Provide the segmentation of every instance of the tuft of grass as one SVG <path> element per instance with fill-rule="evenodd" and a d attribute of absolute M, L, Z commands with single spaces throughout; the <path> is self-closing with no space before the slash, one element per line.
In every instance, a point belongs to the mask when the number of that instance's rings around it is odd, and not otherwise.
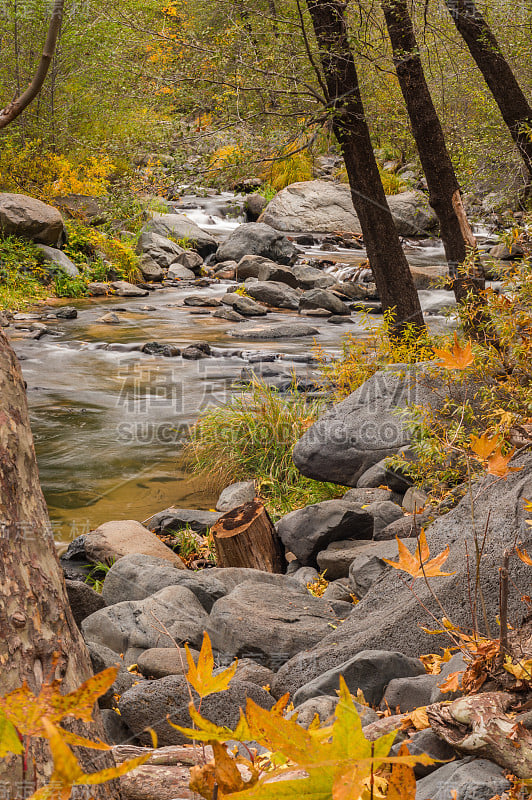
<path fill-rule="evenodd" d="M 92 567 L 83 582 L 92 587 L 96 592 L 101 593 L 103 588 L 103 584 L 106 576 L 116 560 L 114 556 L 109 563 L 99 561 L 93 564 L 85 566 Z"/>
<path fill-rule="evenodd" d="M 194 426 L 186 453 L 195 470 L 216 490 L 220 490 L 232 482 L 255 479 L 260 493 L 274 518 L 296 508 L 341 495 L 345 490 L 334 484 L 316 482 L 301 475 L 292 461 L 292 451 L 295 444 L 318 417 L 324 406 L 323 400 L 311 400 L 294 388 L 283 395 L 256 378 L 244 393 L 218 408 L 206 410 Z"/>
<path fill-rule="evenodd" d="M 290 185 L 297 182 L 309 181 L 313 179 L 313 162 L 310 154 L 306 151 L 300 151 L 296 153 L 287 153 L 286 157 L 274 160 L 264 175 L 270 188 L 277 192 Z"/>

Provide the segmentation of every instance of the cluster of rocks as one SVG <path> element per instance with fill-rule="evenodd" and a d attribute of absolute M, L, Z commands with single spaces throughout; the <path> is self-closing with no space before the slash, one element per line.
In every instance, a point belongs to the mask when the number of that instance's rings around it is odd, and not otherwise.
<path fill-rule="evenodd" d="M 420 524 L 426 519 L 425 498 L 401 473 L 387 469 L 383 458 L 393 452 L 409 452 L 410 433 L 396 412 L 406 401 L 434 403 L 434 386 L 407 366 L 377 374 L 349 398 L 326 413 L 300 440 L 293 455 L 302 472 L 317 478 L 353 486 L 340 497 L 288 513 L 275 525 L 289 564 L 284 575 L 243 568 L 186 569 L 180 558 L 158 536 L 185 526 L 201 535 L 225 513 L 254 496 L 253 483 L 230 486 L 219 499 L 217 512 L 168 508 L 141 524 L 133 521 L 109 523 L 74 541 L 63 563 L 68 576 L 76 578 L 74 566 L 102 560 L 112 564 L 99 595 L 79 580 L 68 580 L 69 596 L 96 670 L 115 663 L 120 667 L 116 684 L 102 701 L 108 735 L 114 742 L 150 743 L 149 726 L 156 731 L 161 746 L 180 746 L 186 739 L 166 722 L 166 718 L 189 727 L 189 689 L 185 677 L 184 641 L 197 653 L 207 630 L 220 668 L 236 657 L 241 659 L 229 691 L 212 695 L 202 704 L 202 712 L 216 723 L 234 727 L 247 697 L 267 709 L 286 692 L 290 692 L 301 725 L 308 725 L 316 713 L 324 721 L 334 712 L 340 674 L 354 695 L 361 689 L 371 708 L 361 707 L 365 735 L 370 738 L 401 727 L 406 712 L 447 699 L 438 688 L 445 677 L 466 667 L 461 652 L 444 665 L 441 675 L 427 674 L 418 656 L 449 645 L 444 632 L 431 637 L 426 631 L 440 612 L 431 589 L 420 579 L 414 591 L 385 560 L 398 560 L 397 536 L 405 537 L 405 544 L 413 553 Z M 488 475 L 474 491 L 483 497 L 474 524 L 486 534 L 480 578 L 488 623 L 495 629 L 498 610 L 498 568 L 505 548 L 518 532 L 524 540 L 530 539 L 521 498 L 532 494 L 532 455 L 522 454 L 516 471 L 503 482 Z M 509 786 L 502 769 L 490 762 L 455 753 L 429 728 L 412 735 L 413 752 L 427 752 L 441 761 L 416 770 L 419 797 L 450 800 L 455 789 L 458 797 L 486 799 Z M 449 547 L 445 571 L 452 574 L 437 583 L 438 598 L 455 624 L 469 626 L 467 553 L 475 550 L 470 501 L 468 497 L 427 527 L 427 542 L 433 555 Z M 523 614 L 519 597 L 529 591 L 529 567 L 521 562 L 512 564 L 511 577 L 515 590 L 509 600 L 509 616 L 517 621 Z M 324 571 L 329 583 L 321 597 L 310 591 Z M 379 720 L 375 710 L 390 708 L 395 715 Z"/>

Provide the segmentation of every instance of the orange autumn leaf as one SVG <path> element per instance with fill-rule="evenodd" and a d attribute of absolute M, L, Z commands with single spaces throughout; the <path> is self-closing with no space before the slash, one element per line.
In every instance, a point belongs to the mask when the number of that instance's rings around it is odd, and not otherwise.
<path fill-rule="evenodd" d="M 470 340 L 463 348 L 458 342 L 457 334 L 455 332 L 454 337 L 454 344 L 452 348 L 448 350 L 433 348 L 434 353 L 441 359 L 441 364 L 445 369 L 452 370 L 462 370 L 474 363 L 474 357 Z"/>
<path fill-rule="evenodd" d="M 420 577 L 440 577 L 453 575 L 454 573 L 441 572 L 441 568 L 449 556 L 449 545 L 438 555 L 431 559 L 428 544 L 427 546 L 425 530 L 420 534 L 415 552 L 412 554 L 400 538 L 396 537 L 398 548 L 398 561 L 394 562 L 388 559 L 382 559 L 388 564 L 394 568 L 408 573 L 412 578 L 416 579 Z"/>
<path fill-rule="evenodd" d="M 516 548 L 516 552 L 520 560 L 524 563 L 530 566 L 532 566 L 532 557 L 528 554 L 526 550 L 522 550 L 522 552 L 517 546 Z"/>
<path fill-rule="evenodd" d="M 498 435 L 496 434 L 492 437 L 488 437 L 487 433 L 483 433 L 480 437 L 471 436 L 471 449 L 480 459 L 484 461 L 488 459 L 493 453 L 496 450 L 498 441 Z"/>
<path fill-rule="evenodd" d="M 487 473 L 499 477 L 506 477 L 513 472 L 520 471 L 523 467 L 509 467 L 508 464 L 515 452 L 515 448 L 510 451 L 506 456 L 502 454 L 500 445 L 495 452 L 487 459 Z"/>
<path fill-rule="evenodd" d="M 403 719 L 401 725 L 401 730 L 406 730 L 409 728 L 413 728 L 416 730 L 423 730 L 430 727 L 426 705 L 415 709 L 407 714 Z"/>
<path fill-rule="evenodd" d="M 461 690 L 461 682 L 460 678 L 465 673 L 462 671 L 458 671 L 450 674 L 442 683 L 438 685 L 442 693 L 453 692 Z"/>
<path fill-rule="evenodd" d="M 403 800 L 406 798 L 414 798 L 416 794 L 416 780 L 413 768 L 410 764 L 397 763 L 393 765 L 391 773 L 387 781 L 388 787 L 386 796 L 387 800 Z M 397 754 L 402 757 L 410 754 L 407 744 L 402 743 Z"/>

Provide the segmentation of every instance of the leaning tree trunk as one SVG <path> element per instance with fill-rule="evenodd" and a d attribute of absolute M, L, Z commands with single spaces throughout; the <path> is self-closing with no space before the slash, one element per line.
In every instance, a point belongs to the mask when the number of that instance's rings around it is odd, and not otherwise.
<path fill-rule="evenodd" d="M 45 81 L 54 54 L 61 28 L 64 9 L 64 0 L 54 0 L 47 34 L 42 54 L 32 81 L 20 97 L 16 97 L 4 108 L 0 112 L 0 129 L 4 128 L 20 115 L 33 101 L 40 92 Z"/>
<path fill-rule="evenodd" d="M 504 56 L 497 40 L 486 21 L 475 5 L 474 0 L 446 0 L 446 4 L 455 25 L 465 42 L 472 56 L 483 76 L 501 112 L 503 118 L 521 155 L 529 174 L 532 179 L 532 108 L 516 79 L 510 66 Z"/>
<path fill-rule="evenodd" d="M 413 26 L 406 0 L 383 0 L 382 6 L 392 46 L 395 68 L 410 120 L 412 130 L 428 186 L 430 203 L 439 219 L 440 229 L 455 295 L 458 301 L 464 300 L 472 291 L 478 294 L 485 284 L 482 267 L 475 256 L 477 252 L 476 241 L 463 208 L 459 184 L 446 145 L 443 130 L 426 81 Z M 459 267 L 471 258 L 470 274 L 460 273 Z"/>
<path fill-rule="evenodd" d="M 61 568 L 56 553 L 46 506 L 40 486 L 23 380 L 18 362 L 4 334 L 0 328 L 0 692 L 4 694 L 26 683 L 37 694 L 43 682 L 61 678 L 63 691 L 71 691 L 92 675 L 88 652 L 70 610 Z M 32 780 L 35 773 L 39 787 L 50 777 L 52 759 L 43 739 L 31 739 L 29 743 L 27 780 Z M 0 786 L 9 785 L 13 790 L 8 796 L 16 797 L 23 779 L 21 757 L 0 760 Z M 84 750 L 76 753 L 86 773 L 115 765 L 108 753 Z M 78 721 L 67 727 L 89 738 L 105 736 L 99 720 L 90 726 Z M 119 790 L 114 781 L 112 786 L 93 787 L 92 796 L 100 798 L 120 798 Z"/>
<path fill-rule="evenodd" d="M 384 310 L 393 310 L 395 331 L 399 333 L 409 324 L 422 329 L 424 325 L 422 311 L 414 284 L 385 195 L 374 154 L 361 95 L 356 67 L 350 44 L 343 0 L 306 0 L 318 46 L 328 97 L 328 105 L 332 118 L 332 128 L 342 150 L 350 185 L 353 204 L 360 221 L 369 260 Z"/>

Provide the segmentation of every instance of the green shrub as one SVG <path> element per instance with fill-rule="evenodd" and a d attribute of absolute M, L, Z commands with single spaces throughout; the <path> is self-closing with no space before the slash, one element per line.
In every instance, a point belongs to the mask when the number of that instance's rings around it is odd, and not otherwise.
<path fill-rule="evenodd" d="M 45 285 L 50 282 L 49 272 L 42 268 L 39 251 L 33 243 L 9 235 L 9 237 L 0 238 L 0 308 L 17 309 L 22 308 L 32 301 L 45 298 L 48 293 Z"/>

